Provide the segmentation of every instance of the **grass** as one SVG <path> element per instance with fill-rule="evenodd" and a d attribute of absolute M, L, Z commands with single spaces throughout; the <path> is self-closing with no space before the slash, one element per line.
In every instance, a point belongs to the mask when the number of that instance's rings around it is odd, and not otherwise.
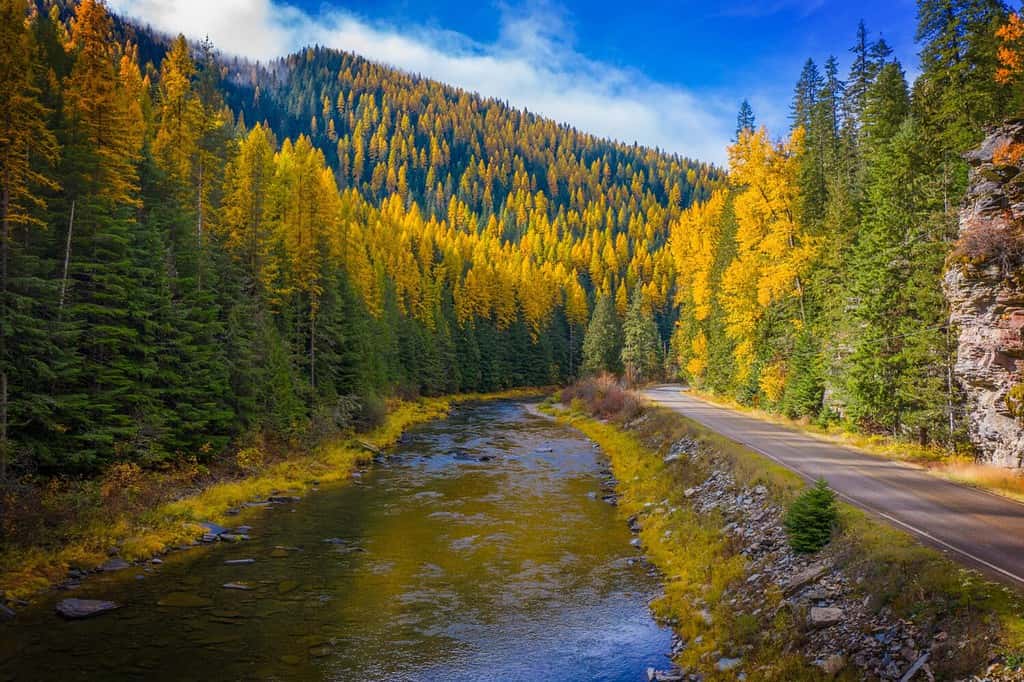
<path fill-rule="evenodd" d="M 188 465 L 171 472 L 146 472 L 133 467 L 112 468 L 102 480 L 88 481 L 75 488 L 44 497 L 44 506 L 66 520 L 46 532 L 41 541 L 27 545 L 10 543 L 0 553 L 0 596 L 11 601 L 23 600 L 65 579 L 70 568 L 90 570 L 105 562 L 114 547 L 125 560 L 143 560 L 195 541 L 206 531 L 197 524 L 202 521 L 237 524 L 257 510 L 243 508 L 239 515 L 227 514 L 250 501 L 263 500 L 273 494 L 301 495 L 315 485 L 344 482 L 358 466 L 373 456 L 359 441 L 383 449 L 395 443 L 410 426 L 444 417 L 454 404 L 461 402 L 525 397 L 538 394 L 537 389 L 517 389 L 497 393 L 475 394 L 392 402 L 383 424 L 355 438 L 341 437 L 313 449 L 292 451 L 266 466 L 252 465 L 240 476 L 236 470 L 219 477 L 204 471 L 191 470 Z"/>
<path fill-rule="evenodd" d="M 967 456 L 953 452 L 939 445 L 923 445 L 885 435 L 860 433 L 840 424 L 820 425 L 812 423 L 805 419 L 791 419 L 779 414 L 747 406 L 723 397 L 691 389 L 690 393 L 705 401 L 739 411 L 761 420 L 787 426 L 845 446 L 853 447 L 871 454 L 918 465 L 930 473 L 955 482 L 974 487 L 1024 502 L 1024 475 L 1018 471 L 979 462 Z"/>
<path fill-rule="evenodd" d="M 779 609 L 774 619 L 734 611 L 730 596 L 743 589 L 747 570 L 745 558 L 736 554 L 721 532 L 724 521 L 718 515 L 699 515 L 692 510 L 682 491 L 703 481 L 710 472 L 703 464 L 664 463 L 669 446 L 684 436 L 694 439 L 745 488 L 764 484 L 775 502 L 787 506 L 806 486 L 798 475 L 753 451 L 671 411 L 647 407 L 642 418 L 597 420 L 582 411 L 585 405 L 577 398 L 570 410 L 556 411 L 558 418 L 582 431 L 597 443 L 610 460 L 620 486 L 620 507 L 625 516 L 637 514 L 642 522 L 641 536 L 649 559 L 664 573 L 665 594 L 653 605 L 658 615 L 671 624 L 688 644 L 677 662 L 682 666 L 707 672 L 706 679 L 732 679 L 709 669 L 717 656 L 743 655 L 745 668 L 754 680 L 811 680 L 821 678 L 821 670 L 808 664 L 798 652 L 802 627 L 789 609 Z M 1001 655 L 1006 664 L 1024 666 L 1024 605 L 1021 594 L 961 567 L 906 534 L 849 505 L 839 503 L 840 531 L 824 554 L 848 576 L 873 610 L 890 609 L 895 616 L 913 621 L 922 633 L 947 635 L 936 643 L 931 664 L 939 679 L 961 679 L 983 670 L 993 655 Z M 774 588 L 762 595 L 763 613 L 772 613 L 783 597 Z M 843 679 L 856 679 L 854 670 L 847 670 Z"/>

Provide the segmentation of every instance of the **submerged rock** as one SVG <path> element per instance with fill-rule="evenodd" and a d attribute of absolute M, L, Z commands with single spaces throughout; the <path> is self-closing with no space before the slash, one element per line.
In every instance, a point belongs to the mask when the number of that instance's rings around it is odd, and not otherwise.
<path fill-rule="evenodd" d="M 285 580 L 278 583 L 277 588 L 277 592 L 280 594 L 286 594 L 295 590 L 299 585 L 298 581 L 292 580 Z"/>
<path fill-rule="evenodd" d="M 256 559 L 250 558 L 244 558 L 242 559 L 235 559 L 227 560 L 223 563 L 226 565 L 245 565 L 254 563 Z"/>
<path fill-rule="evenodd" d="M 87 599 L 70 598 L 64 599 L 57 603 L 56 608 L 57 613 L 63 617 L 69 619 L 79 619 L 88 618 L 120 608 L 120 605 L 112 601 Z"/>
<path fill-rule="evenodd" d="M 11 620 L 15 617 L 16 613 L 12 609 L 1 603 L 0 604 L 0 622 L 3 622 Z"/>
<path fill-rule="evenodd" d="M 229 582 L 222 585 L 223 588 L 228 589 L 247 591 L 255 589 L 252 585 L 242 582 Z"/>
<path fill-rule="evenodd" d="M 158 606 L 182 608 L 196 608 L 212 605 L 212 600 L 192 593 L 184 592 L 175 592 L 167 595 L 157 602 Z"/>

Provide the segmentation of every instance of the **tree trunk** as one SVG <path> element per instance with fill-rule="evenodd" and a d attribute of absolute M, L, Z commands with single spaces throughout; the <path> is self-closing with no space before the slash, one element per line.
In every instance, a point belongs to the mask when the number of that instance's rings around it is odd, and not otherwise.
<path fill-rule="evenodd" d="M 59 310 L 63 309 L 65 302 L 69 276 L 73 228 L 76 200 L 73 199 L 71 203 L 66 242 L 61 290 L 59 304 Z"/>

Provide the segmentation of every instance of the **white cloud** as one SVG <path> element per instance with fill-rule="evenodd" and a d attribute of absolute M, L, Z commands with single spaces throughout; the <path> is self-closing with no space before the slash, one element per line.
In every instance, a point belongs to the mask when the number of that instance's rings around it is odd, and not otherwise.
<path fill-rule="evenodd" d="M 260 59 L 282 56 L 307 45 L 318 44 L 341 49 L 523 107 L 588 132 L 630 143 L 635 142 L 700 159 L 722 163 L 732 130 L 737 102 L 714 93 L 702 93 L 651 81 L 640 74 L 586 58 L 573 48 L 571 32 L 563 16 L 547 7 L 526 12 L 504 9 L 497 41 L 482 45 L 459 33 L 429 28 L 375 24 L 346 12 L 328 9 L 315 17 L 295 7 L 273 0 L 108 0 L 113 10 L 169 33 L 181 32 L 192 39 L 207 36 L 224 52 Z"/>

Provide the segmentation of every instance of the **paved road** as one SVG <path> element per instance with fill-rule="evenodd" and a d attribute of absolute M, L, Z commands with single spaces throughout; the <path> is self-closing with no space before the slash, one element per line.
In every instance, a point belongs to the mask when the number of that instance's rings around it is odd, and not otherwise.
<path fill-rule="evenodd" d="M 719 433 L 759 452 L 810 480 L 824 477 L 840 497 L 914 534 L 958 560 L 1004 582 L 1024 589 L 1024 505 L 998 496 L 943 480 L 910 465 L 892 461 L 745 415 L 737 411 L 713 405 L 682 392 L 679 385 L 655 386 L 643 392 L 646 398 L 677 411 Z"/>

